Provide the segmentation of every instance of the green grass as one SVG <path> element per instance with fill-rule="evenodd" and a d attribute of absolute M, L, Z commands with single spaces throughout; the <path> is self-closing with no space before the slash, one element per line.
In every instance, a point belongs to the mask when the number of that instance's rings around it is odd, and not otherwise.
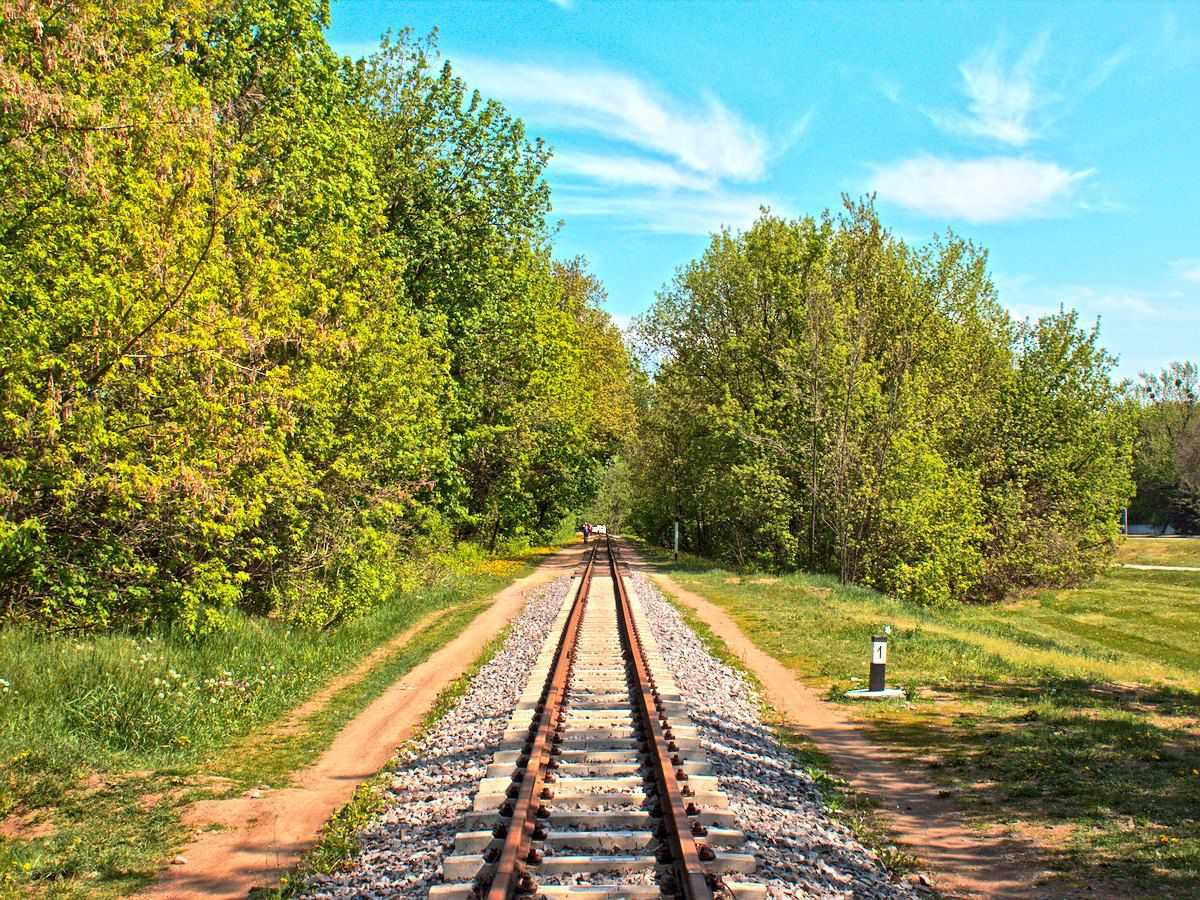
<path fill-rule="evenodd" d="M 1200 612 L 1200 574 L 1115 569 L 1083 589 L 1045 592 L 996 606 L 925 609 L 815 575 L 763 576 L 728 571 L 703 560 L 648 554 L 680 583 L 724 607 L 757 644 L 838 703 L 843 691 L 865 682 L 870 635 L 890 625 L 889 682 L 909 691 L 905 701 L 868 706 L 847 705 L 881 741 L 929 764 L 931 776 L 961 801 L 968 821 L 981 826 L 1003 823 L 1043 845 L 1064 886 L 1183 897 L 1200 893 L 1200 649 L 1194 635 Z"/>
<path fill-rule="evenodd" d="M 1117 555 L 1118 562 L 1155 565 L 1200 566 L 1200 537 L 1172 537 L 1134 536 L 1125 539 Z"/>
<path fill-rule="evenodd" d="M 490 560 L 466 550 L 445 561 L 433 582 L 418 590 L 389 597 L 370 614 L 325 634 L 298 630 L 274 620 L 242 618 L 228 631 L 196 639 L 175 631 L 57 636 L 14 626 L 0 631 L 0 875 L 0 895 L 111 896 L 141 887 L 185 836 L 179 824 L 180 807 L 196 797 L 234 793 L 259 784 L 283 785 L 291 772 L 315 759 L 342 726 L 402 675 L 457 634 L 480 609 L 482 600 L 529 570 L 541 554 L 535 551 Z M 362 677 L 345 686 L 299 728 L 280 735 L 270 726 L 384 643 L 436 610 L 444 613 L 412 641 L 384 656 Z"/>

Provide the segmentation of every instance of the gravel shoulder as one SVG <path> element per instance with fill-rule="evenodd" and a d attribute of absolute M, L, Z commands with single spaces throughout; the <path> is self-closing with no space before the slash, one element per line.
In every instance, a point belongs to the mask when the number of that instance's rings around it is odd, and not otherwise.
<path fill-rule="evenodd" d="M 491 759 L 493 745 L 499 741 L 572 581 L 569 572 L 535 593 L 512 624 L 503 648 L 474 675 L 464 697 L 411 747 L 404 750 L 392 771 L 383 813 L 360 834 L 360 850 L 350 870 L 311 878 L 303 896 L 321 898 L 427 898 L 430 887 L 440 881 L 441 865 Z"/>
<path fill-rule="evenodd" d="M 168 867 L 140 896 L 184 899 L 245 896 L 253 887 L 274 881 L 296 864 L 301 854 L 313 844 L 323 823 L 349 800 L 358 784 L 378 772 L 420 723 L 444 687 L 469 670 L 486 644 L 518 614 L 530 592 L 574 569 L 582 548 L 575 544 L 550 556 L 532 573 L 494 595 L 492 603 L 455 638 L 405 675 L 348 724 L 314 765 L 298 773 L 293 786 L 279 791 L 254 791 L 246 796 L 197 803 L 185 816 L 185 824 L 197 831 L 197 837 L 179 854 L 187 863 Z"/>

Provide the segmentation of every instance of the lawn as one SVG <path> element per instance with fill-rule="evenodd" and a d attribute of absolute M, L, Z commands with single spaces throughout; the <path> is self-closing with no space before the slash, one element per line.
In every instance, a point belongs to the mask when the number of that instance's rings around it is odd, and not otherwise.
<path fill-rule="evenodd" d="M 771 576 L 732 572 L 702 560 L 650 554 L 675 580 L 726 608 L 758 645 L 861 718 L 880 741 L 905 751 L 961 802 L 967 819 L 978 826 L 1005 825 L 1044 847 L 1059 888 L 1179 897 L 1200 895 L 1200 651 L 1194 633 L 1200 618 L 1200 573 L 1114 569 L 1082 589 L 1046 592 L 990 607 L 920 608 L 818 576 Z M 870 636 L 890 626 L 889 683 L 907 689 L 908 700 L 863 707 L 844 700 L 841 693 L 866 681 Z M 1160 549 L 1140 537 L 1122 550 L 1122 558 L 1184 565 L 1193 544 Z"/>
<path fill-rule="evenodd" d="M 1189 567 L 1200 567 L 1200 537 L 1152 536 L 1132 536 L 1125 540 L 1117 555 L 1118 562 L 1123 563 L 1150 565 L 1169 565 Z"/>
<path fill-rule="evenodd" d="M 197 639 L 171 630 L 54 635 L 14 626 L 0 631 L 0 895 L 102 896 L 126 893 L 144 884 L 184 837 L 179 824 L 180 808 L 195 797 L 234 794 L 259 785 L 285 785 L 293 771 L 316 758 L 343 725 L 397 679 L 459 633 L 481 608 L 483 599 L 532 569 L 543 554 L 540 550 L 487 559 L 465 547 L 442 560 L 431 580 L 419 589 L 390 596 L 370 614 L 327 633 L 298 630 L 271 619 L 243 618 L 228 632 Z M 269 727 L 380 646 L 433 613 L 438 616 L 411 641 L 382 656 L 363 676 L 345 685 L 301 727 L 274 732 Z"/>

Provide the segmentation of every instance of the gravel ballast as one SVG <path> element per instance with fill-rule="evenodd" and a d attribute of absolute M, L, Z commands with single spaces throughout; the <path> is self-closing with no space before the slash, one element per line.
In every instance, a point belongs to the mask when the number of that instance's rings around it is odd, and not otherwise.
<path fill-rule="evenodd" d="M 643 605 L 647 619 L 682 694 L 720 784 L 747 839 L 745 850 L 757 857 L 758 873 L 746 879 L 766 885 L 769 898 L 918 897 L 910 887 L 892 881 L 884 865 L 843 827 L 830 819 L 817 788 L 759 717 L 760 701 L 753 687 L 740 673 L 713 658 L 695 633 L 648 579 L 636 572 L 627 581 Z M 303 896 L 318 898 L 424 898 L 440 879 L 441 867 L 475 793 L 571 583 L 566 575 L 538 591 L 515 620 L 502 649 L 476 674 L 462 699 L 403 755 L 385 794 L 386 808 L 361 834 L 361 850 L 349 871 L 310 878 Z"/>
<path fill-rule="evenodd" d="M 492 757 L 493 747 L 500 739 L 569 588 L 572 576 L 562 576 L 536 592 L 516 619 L 501 650 L 475 674 L 463 698 L 412 747 L 404 752 L 386 793 L 386 808 L 377 820 L 361 833 L 361 850 L 351 870 L 311 879 L 303 896 L 321 898 L 424 898 L 439 880 L 442 858 L 452 849 L 454 837 Z"/>
<path fill-rule="evenodd" d="M 634 572 L 628 582 L 640 601 L 667 665 L 675 679 L 711 763 L 747 841 L 744 850 L 757 858 L 757 873 L 750 879 L 766 886 L 770 898 L 824 898 L 867 897 L 910 898 L 918 896 L 909 886 L 892 881 L 885 866 L 843 826 L 829 819 L 818 788 L 760 718 L 761 702 L 756 690 L 741 673 L 712 657 L 696 633 L 646 576 Z"/>

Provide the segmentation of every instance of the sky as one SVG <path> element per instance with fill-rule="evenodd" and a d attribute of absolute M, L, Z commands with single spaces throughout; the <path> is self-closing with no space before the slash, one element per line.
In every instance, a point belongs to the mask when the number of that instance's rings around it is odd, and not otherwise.
<path fill-rule="evenodd" d="M 621 2 L 614 0 L 479 0 L 475 2 L 342 0 L 333 4 L 330 43 L 351 57 L 372 52 L 385 30 L 438 31 L 438 46 L 459 75 L 517 115 L 555 150 L 547 173 L 553 192 L 556 256 L 584 255 L 609 292 L 608 309 L 621 324 L 647 308 L 678 268 L 702 253 L 714 229 L 747 227 L 763 205 L 785 216 L 811 215 L 872 192 L 884 223 L 907 242 L 922 243 L 948 228 L 986 248 L 1001 302 L 1020 318 L 1075 307 L 1086 324 L 1100 319 L 1101 343 L 1120 359 L 1118 373 L 1130 377 L 1200 353 L 1200 4 L 899 3 Z"/>

